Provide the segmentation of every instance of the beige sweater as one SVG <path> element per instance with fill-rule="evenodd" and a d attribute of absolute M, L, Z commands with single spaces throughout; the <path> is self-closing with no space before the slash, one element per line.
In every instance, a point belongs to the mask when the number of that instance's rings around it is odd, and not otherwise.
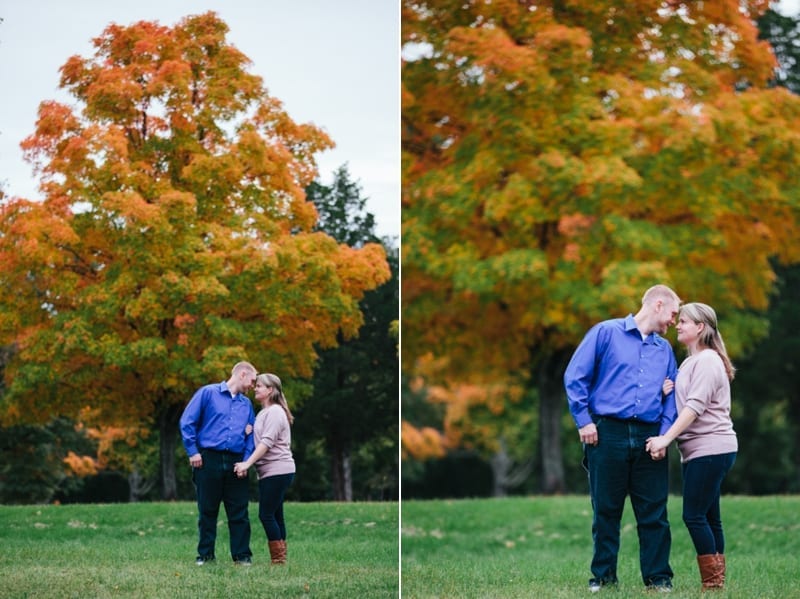
<path fill-rule="evenodd" d="M 254 441 L 256 446 L 260 443 L 267 446 L 268 450 L 255 464 L 258 478 L 261 479 L 270 476 L 293 473 L 295 472 L 295 465 L 290 447 L 291 443 L 291 430 L 286 414 L 280 405 L 275 404 L 263 409 L 257 414 L 254 427 Z"/>
<path fill-rule="evenodd" d="M 721 358 L 714 350 L 706 349 L 685 359 L 680 366 L 675 382 L 676 406 L 679 414 L 687 406 L 697 414 L 697 418 L 678 436 L 678 445 L 682 462 L 704 456 L 730 453 L 738 450 L 737 438 L 730 415 L 731 403 L 730 383 Z"/>

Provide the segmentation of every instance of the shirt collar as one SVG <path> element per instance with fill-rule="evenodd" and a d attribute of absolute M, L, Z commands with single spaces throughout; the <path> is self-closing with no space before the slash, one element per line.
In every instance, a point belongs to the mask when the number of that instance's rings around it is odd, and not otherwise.
<path fill-rule="evenodd" d="M 635 334 L 646 343 L 649 342 L 655 342 L 654 332 L 652 332 L 647 335 L 643 338 L 635 320 L 632 314 L 629 314 L 624 320 L 624 328 L 626 333 L 631 331 L 635 331 Z"/>
<path fill-rule="evenodd" d="M 230 395 L 233 400 L 245 401 L 249 401 L 248 397 L 242 393 L 238 393 L 234 395 L 228 387 L 227 385 L 227 381 L 223 381 L 223 382 L 219 384 L 219 391 L 222 393 L 226 393 Z"/>

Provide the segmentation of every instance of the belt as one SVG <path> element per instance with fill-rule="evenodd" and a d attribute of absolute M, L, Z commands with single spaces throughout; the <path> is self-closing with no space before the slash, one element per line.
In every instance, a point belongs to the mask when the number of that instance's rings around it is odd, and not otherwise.
<path fill-rule="evenodd" d="M 594 416 L 598 420 L 607 420 L 624 424 L 637 424 L 652 425 L 659 424 L 659 422 L 650 422 L 635 418 L 625 419 L 618 418 L 610 416 L 600 415 Z"/>
<path fill-rule="evenodd" d="M 244 452 L 235 452 L 224 450 L 220 450 L 208 448 L 200 448 L 200 452 L 209 452 L 218 454 L 222 455 L 239 456 L 243 455 Z"/>

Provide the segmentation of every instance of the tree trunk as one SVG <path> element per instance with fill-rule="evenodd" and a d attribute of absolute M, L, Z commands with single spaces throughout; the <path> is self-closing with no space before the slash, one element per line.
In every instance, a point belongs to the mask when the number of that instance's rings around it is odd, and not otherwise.
<path fill-rule="evenodd" d="M 339 501 L 352 502 L 352 480 L 351 465 L 349 449 L 344 446 L 336 446 L 332 448 L 332 476 L 334 500 Z"/>
<path fill-rule="evenodd" d="M 147 479 L 142 476 L 135 466 L 128 476 L 129 488 L 129 501 L 132 503 L 139 502 L 141 498 L 145 496 L 150 491 L 154 485 L 155 481 L 154 479 Z"/>
<path fill-rule="evenodd" d="M 502 438 L 499 441 L 499 449 L 492 457 L 490 461 L 493 477 L 493 497 L 504 497 L 508 495 L 508 490 L 522 483 L 530 474 L 533 469 L 533 459 L 529 460 L 525 463 L 517 466 L 508 454 L 506 440 Z"/>
<path fill-rule="evenodd" d="M 163 500 L 175 500 L 177 495 L 175 452 L 178 438 L 180 417 L 183 409 L 177 405 L 170 405 L 159 415 L 160 451 L 160 468 Z"/>
<path fill-rule="evenodd" d="M 547 494 L 557 494 L 564 493 L 566 489 L 561 441 L 561 421 L 566 405 L 565 393 L 563 387 L 563 373 L 569 359 L 569 354 L 564 351 L 559 351 L 545 358 L 536 369 L 535 378 L 538 386 L 540 406 L 540 436 L 542 463 L 542 493 Z"/>

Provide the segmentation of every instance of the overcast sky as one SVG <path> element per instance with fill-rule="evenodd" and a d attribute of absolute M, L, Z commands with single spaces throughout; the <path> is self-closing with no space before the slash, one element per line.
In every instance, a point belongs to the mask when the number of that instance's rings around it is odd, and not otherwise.
<path fill-rule="evenodd" d="M 360 182 L 368 211 L 375 215 L 379 236 L 400 236 L 399 44 L 399 0 L 137 0 L 128 2 L 105 0 L 0 0 L 0 80 L 3 89 L 0 112 L 0 179 L 7 194 L 32 199 L 41 197 L 30 166 L 22 158 L 19 142 L 33 132 L 39 103 L 50 98 L 69 103 L 71 98 L 58 89 L 59 69 L 71 55 L 92 56 L 92 41 L 111 21 L 125 26 L 140 20 L 154 20 L 171 27 L 184 17 L 214 10 L 229 26 L 228 40 L 253 62 L 250 71 L 262 77 L 269 94 L 281 100 L 295 122 L 311 122 L 327 131 L 337 148 L 317 155 L 322 182 L 330 183 L 333 171 L 346 162 L 352 179 Z"/>
<path fill-rule="evenodd" d="M 777 3 L 776 10 L 788 16 L 796 16 L 800 11 L 800 0 L 782 0 Z"/>

